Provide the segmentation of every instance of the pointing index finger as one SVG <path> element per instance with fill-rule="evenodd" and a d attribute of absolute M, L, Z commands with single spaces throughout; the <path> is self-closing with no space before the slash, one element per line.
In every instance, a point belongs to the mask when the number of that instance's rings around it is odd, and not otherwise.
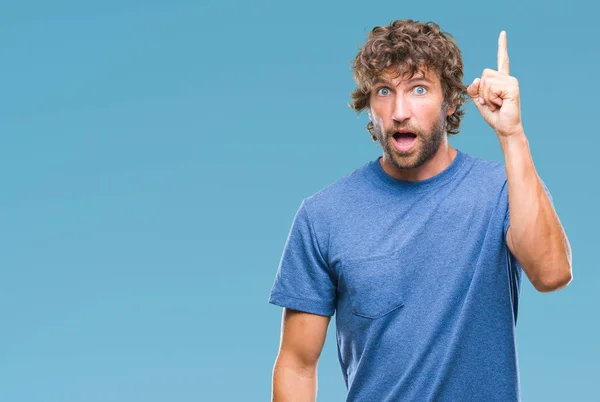
<path fill-rule="evenodd" d="M 497 58 L 498 66 L 498 71 L 506 75 L 510 75 L 509 66 L 509 60 L 507 48 L 507 42 L 506 31 L 501 31 L 498 41 L 498 54 Z"/>

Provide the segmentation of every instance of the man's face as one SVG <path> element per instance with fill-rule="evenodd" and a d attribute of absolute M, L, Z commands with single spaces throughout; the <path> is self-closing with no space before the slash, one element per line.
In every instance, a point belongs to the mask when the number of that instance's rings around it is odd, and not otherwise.
<path fill-rule="evenodd" d="M 456 108 L 446 108 L 443 104 L 443 95 L 440 81 L 435 71 L 427 70 L 425 76 L 420 72 L 416 73 L 411 80 L 407 80 L 409 74 L 396 78 L 394 69 L 387 72 L 376 78 L 371 92 L 369 116 L 374 126 L 374 132 L 384 151 L 384 155 L 397 169 L 413 169 L 422 165 L 434 156 L 443 140 L 446 133 L 446 117 L 452 114 Z M 398 133 L 398 130 L 406 130 L 411 133 Z"/>

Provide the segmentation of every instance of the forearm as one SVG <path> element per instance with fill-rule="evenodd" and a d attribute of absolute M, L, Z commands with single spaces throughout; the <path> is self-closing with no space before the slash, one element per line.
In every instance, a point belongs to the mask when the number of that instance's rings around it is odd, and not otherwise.
<path fill-rule="evenodd" d="M 317 372 L 316 365 L 307 367 L 287 362 L 282 359 L 278 359 L 273 370 L 273 385 L 272 402 L 316 402 L 317 380 Z"/>
<path fill-rule="evenodd" d="M 522 134 L 506 138 L 500 137 L 501 146 L 504 153 L 508 184 L 508 196 L 510 212 L 510 228 L 515 257 L 518 259 L 534 285 L 538 284 L 540 289 L 547 287 L 553 287 L 570 279 L 571 261 L 571 250 L 565 233 L 553 206 L 540 181 L 534 166 L 530 151 L 529 143 L 523 131 Z"/>

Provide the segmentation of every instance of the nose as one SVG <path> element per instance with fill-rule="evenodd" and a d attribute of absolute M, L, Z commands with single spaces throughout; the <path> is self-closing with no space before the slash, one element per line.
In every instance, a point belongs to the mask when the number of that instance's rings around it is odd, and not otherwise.
<path fill-rule="evenodd" d="M 393 112 L 392 119 L 396 121 L 401 123 L 407 120 L 411 117 L 411 109 L 408 101 L 402 96 L 397 96 L 395 99 Z"/>

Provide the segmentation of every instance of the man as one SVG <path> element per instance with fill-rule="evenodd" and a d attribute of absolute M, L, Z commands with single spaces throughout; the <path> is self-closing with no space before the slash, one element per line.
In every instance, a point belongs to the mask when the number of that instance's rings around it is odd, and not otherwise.
<path fill-rule="evenodd" d="M 354 61 L 354 77 L 357 83 L 351 107 L 358 112 L 366 109 L 371 120 L 366 128 L 383 149 L 383 155 L 302 201 L 290 230 L 268 302 L 284 307 L 281 343 L 273 374 L 273 401 L 315 401 L 317 385 L 317 365 L 331 316 L 336 312 L 338 357 L 348 392 L 346 401 L 520 401 L 520 388 L 515 335 L 522 270 L 539 292 L 550 292 L 566 286 L 572 279 L 570 246 L 552 204 L 550 193 L 535 171 L 520 115 L 518 81 L 509 74 L 506 32 L 500 34 L 498 46 L 498 70 L 487 69 L 467 88 L 463 83 L 463 61 L 454 39 L 436 24 L 402 20 L 373 29 Z M 470 156 L 450 146 L 447 136 L 457 134 L 463 112 L 460 107 L 470 97 L 498 137 L 506 164 Z"/>

